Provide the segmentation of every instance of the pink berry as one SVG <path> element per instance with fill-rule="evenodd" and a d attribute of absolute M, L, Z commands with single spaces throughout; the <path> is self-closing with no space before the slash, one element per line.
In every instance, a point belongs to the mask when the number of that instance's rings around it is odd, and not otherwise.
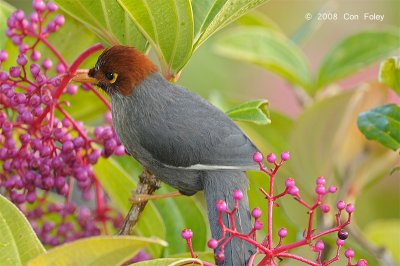
<path fill-rule="evenodd" d="M 216 207 L 218 211 L 223 212 L 225 212 L 227 209 L 227 204 L 226 202 L 222 200 L 218 200 L 216 203 Z"/>
<path fill-rule="evenodd" d="M 336 241 L 336 244 L 339 246 L 343 246 L 345 242 L 343 242 L 345 241 L 338 238 Z"/>
<path fill-rule="evenodd" d="M 116 147 L 114 151 L 114 155 L 120 156 L 125 155 L 125 147 L 122 145 L 120 145 Z"/>
<path fill-rule="evenodd" d="M 260 208 L 254 208 L 252 211 L 251 215 L 255 218 L 258 219 L 260 216 L 261 218 L 262 212 Z"/>
<path fill-rule="evenodd" d="M 368 266 L 368 262 L 366 260 L 362 259 L 360 259 L 359 261 L 358 259 L 356 266 Z"/>
<path fill-rule="evenodd" d="M 288 190 L 288 194 L 295 196 L 297 196 L 299 192 L 299 189 L 295 186 L 291 187 L 289 187 Z"/>
<path fill-rule="evenodd" d="M 315 248 L 319 251 L 323 251 L 325 247 L 323 242 L 322 240 L 318 240 L 315 245 Z"/>
<path fill-rule="evenodd" d="M 187 239 L 188 239 L 192 238 L 193 234 L 192 230 L 190 229 L 184 229 L 181 234 L 182 238 Z"/>
<path fill-rule="evenodd" d="M 281 155 L 282 162 L 283 161 L 288 161 L 290 158 L 290 153 L 288 152 L 283 152 Z"/>
<path fill-rule="evenodd" d="M 21 69 L 18 67 L 16 66 L 12 66 L 14 67 L 10 67 L 10 76 L 15 78 L 19 77 L 21 73 Z"/>
<path fill-rule="evenodd" d="M 268 153 L 267 160 L 269 163 L 275 163 L 276 161 L 276 155 L 272 153 L 270 153 L 269 155 Z"/>
<path fill-rule="evenodd" d="M 30 70 L 33 77 L 36 77 L 40 72 L 40 66 L 36 64 L 31 64 L 30 66 Z"/>
<path fill-rule="evenodd" d="M 326 182 L 324 177 L 321 176 L 316 179 L 316 184 L 319 185 L 325 185 L 325 181 Z"/>
<path fill-rule="evenodd" d="M 70 84 L 69 86 L 68 84 L 66 91 L 67 89 L 67 93 L 71 95 L 75 95 L 76 94 L 78 90 L 78 86 L 74 85 L 75 84 Z"/>
<path fill-rule="evenodd" d="M 325 189 L 324 185 L 317 185 L 316 190 L 315 188 L 316 193 L 320 195 L 324 195 L 326 193 L 326 189 Z"/>
<path fill-rule="evenodd" d="M 33 12 L 29 17 L 29 18 L 32 23 L 36 23 L 39 22 L 39 16 L 37 12 Z"/>
<path fill-rule="evenodd" d="M 63 15 L 59 14 L 59 16 L 58 14 L 54 20 L 55 24 L 59 26 L 61 26 L 65 23 L 65 19 Z"/>
<path fill-rule="evenodd" d="M 42 67 L 46 70 L 49 70 L 52 66 L 52 61 L 50 59 L 46 58 L 42 63 Z"/>
<path fill-rule="evenodd" d="M 345 250 L 345 254 L 344 252 L 346 258 L 353 258 L 355 254 L 354 251 L 350 248 L 349 248 Z"/>
<path fill-rule="evenodd" d="M 215 260 L 218 262 L 223 262 L 224 260 L 224 253 L 221 251 L 219 251 L 215 253 Z"/>
<path fill-rule="evenodd" d="M 337 187 L 335 186 L 329 186 L 328 190 L 330 194 L 331 193 L 335 193 L 337 191 Z"/>
<path fill-rule="evenodd" d="M 327 213 L 331 210 L 330 209 L 329 205 L 325 204 L 322 204 L 320 207 L 320 208 L 323 213 Z"/>
<path fill-rule="evenodd" d="M 350 204 L 347 204 L 346 209 L 346 210 L 349 214 L 353 212 L 354 212 L 354 205 Z"/>
<path fill-rule="evenodd" d="M 260 220 L 256 220 L 258 221 L 255 221 L 254 225 L 254 229 L 257 230 L 261 230 L 263 226 L 263 224 Z"/>
<path fill-rule="evenodd" d="M 105 112 L 104 117 L 105 121 L 110 124 L 112 124 L 112 113 L 110 111 L 106 111 L 108 112 Z"/>
<path fill-rule="evenodd" d="M 51 12 L 57 11 L 58 10 L 58 6 L 53 2 L 48 2 L 47 5 L 48 10 Z"/>
<path fill-rule="evenodd" d="M 253 160 L 258 163 L 262 162 L 263 161 L 263 157 L 262 153 L 258 152 L 255 152 L 253 155 Z"/>
<path fill-rule="evenodd" d="M 3 62 L 7 60 L 8 58 L 8 53 L 6 51 L 2 50 L 0 52 L 0 62 Z"/>
<path fill-rule="evenodd" d="M 235 190 L 233 194 L 233 198 L 236 200 L 241 200 L 243 198 L 243 194 L 241 190 Z"/>
<path fill-rule="evenodd" d="M 32 52 L 30 56 L 33 61 L 36 61 L 40 59 L 41 55 L 42 54 L 38 51 L 36 50 Z"/>
<path fill-rule="evenodd" d="M 212 249 L 213 249 L 217 248 L 218 244 L 217 240 L 213 239 L 211 239 L 207 242 L 207 246 Z"/>
<path fill-rule="evenodd" d="M 59 63 L 56 67 L 56 72 L 59 74 L 65 73 L 66 71 L 66 67 L 61 63 Z"/>
<path fill-rule="evenodd" d="M 343 201 L 338 201 L 337 203 L 337 207 L 339 210 L 343 210 L 346 206 L 345 202 Z"/>
<path fill-rule="evenodd" d="M 8 76 L 9 77 L 7 72 L 3 71 L 1 72 L 0 73 L 0 81 L 4 81 L 8 80 Z"/>
<path fill-rule="evenodd" d="M 287 188 L 294 187 L 295 185 L 295 180 L 292 178 L 287 178 L 285 181 L 285 185 Z"/>
<path fill-rule="evenodd" d="M 279 229 L 278 233 L 279 237 L 284 238 L 286 237 L 288 233 L 286 228 L 283 227 Z"/>
<path fill-rule="evenodd" d="M 17 60 L 17 64 L 22 65 L 20 66 L 25 66 L 27 64 L 28 60 L 24 54 L 20 54 L 19 56 L 18 54 Z"/>
<path fill-rule="evenodd" d="M 33 9 L 35 9 L 38 13 L 39 11 L 39 13 L 44 11 L 46 8 L 46 4 L 42 1 L 38 0 L 40 1 L 33 1 Z"/>
<path fill-rule="evenodd" d="M 25 17 L 24 11 L 22 10 L 16 10 L 14 13 L 15 18 L 20 21 L 22 21 Z"/>

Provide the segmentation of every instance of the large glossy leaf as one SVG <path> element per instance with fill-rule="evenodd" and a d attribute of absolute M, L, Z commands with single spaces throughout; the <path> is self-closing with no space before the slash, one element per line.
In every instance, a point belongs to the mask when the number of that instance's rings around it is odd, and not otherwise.
<path fill-rule="evenodd" d="M 5 32 L 7 28 L 7 20 L 9 16 L 14 10 L 15 8 L 10 5 L 7 3 L 1 0 L 0 1 L 0 33 L 2 37 L 0 39 L 0 50 L 3 49 L 6 41 L 5 34 Z"/>
<path fill-rule="evenodd" d="M 386 105 L 380 106 L 365 112 L 361 113 L 358 118 L 358 126 L 361 131 L 368 139 L 375 140 L 387 147 L 396 150 L 400 147 L 400 106 L 396 104 L 390 104 Z"/>
<path fill-rule="evenodd" d="M 145 261 L 133 264 L 136 266 L 172 266 L 187 265 L 191 265 L 194 263 L 198 265 L 202 265 L 201 261 L 197 259 L 189 258 L 161 258 L 163 259 L 158 259 Z"/>
<path fill-rule="evenodd" d="M 192 53 L 193 37 L 193 26 L 194 28 L 191 6 L 189 0 L 155 0 L 151 1 L 141 0 L 117 0 L 120 4 L 129 15 L 139 29 L 153 45 L 162 64 L 163 71 L 164 75 L 173 76 L 182 69 L 189 59 Z"/>
<path fill-rule="evenodd" d="M 7 266 L 12 265 L 19 266 L 26 265 L 29 260 L 43 254 L 45 250 L 25 217 L 14 204 L 1 195 L 0 196 L 0 266 Z"/>
<path fill-rule="evenodd" d="M 245 61 L 259 65 L 283 77 L 293 84 L 301 86 L 311 93 L 312 92 L 311 75 L 305 58 L 302 52 L 283 35 L 275 31 L 260 27 L 240 27 L 227 33 L 218 40 L 216 48 L 218 53 L 228 57 Z"/>
<path fill-rule="evenodd" d="M 379 74 L 379 81 L 384 84 L 392 88 L 399 96 L 400 94 L 400 57 L 393 57 L 388 59 L 381 63 Z"/>
<path fill-rule="evenodd" d="M 36 258 L 30 261 L 28 265 L 33 266 L 79 265 L 86 266 L 104 265 L 115 266 L 119 265 L 131 258 L 142 249 L 150 245 L 161 245 L 165 246 L 166 242 L 156 239 L 145 238 L 129 236 L 121 236 L 117 237 L 111 236 L 99 236 L 79 240 L 62 245 L 52 249 L 47 253 Z"/>
<path fill-rule="evenodd" d="M 191 197 L 181 196 L 182 197 L 164 199 L 155 201 L 154 203 L 163 218 L 164 223 L 168 225 L 167 232 L 165 240 L 169 243 L 169 246 L 165 249 L 164 256 L 168 256 L 172 254 L 187 252 L 189 251 L 185 240 L 181 236 L 181 231 L 186 228 L 190 228 L 193 232 L 193 248 L 197 251 L 204 251 L 206 246 L 209 224 L 208 226 L 207 215 L 203 207 L 199 203 L 195 197 Z M 164 184 L 156 193 L 167 193 L 176 190 L 167 188 Z"/>
<path fill-rule="evenodd" d="M 85 25 L 89 29 L 99 37 L 108 45 L 114 44 L 118 43 L 133 46 L 142 51 L 146 50 L 147 44 L 146 40 L 129 17 L 116 1 L 110 1 L 100 0 L 102 1 L 90 0 L 77 1 L 71 0 L 55 0 L 56 3 L 67 13 Z"/>
<path fill-rule="evenodd" d="M 131 204 L 128 199 L 132 196 L 132 192 L 136 185 L 134 181 L 124 169 L 120 166 L 118 162 L 111 158 L 106 159 L 102 159 L 94 166 L 94 170 L 98 179 L 114 204 L 125 214 L 129 211 Z M 144 210 L 138 223 L 135 228 L 135 232 L 140 235 L 146 237 L 152 237 L 154 236 L 163 239 L 166 237 L 165 226 L 162 218 L 152 202 L 149 202 Z M 149 246 L 149 250 L 153 256 L 159 256 L 162 250 L 162 246 Z"/>
<path fill-rule="evenodd" d="M 194 46 L 194 50 L 196 49 L 204 42 L 213 34 L 227 25 L 237 19 L 241 16 L 245 14 L 254 8 L 266 2 L 268 0 L 215 0 L 211 6 L 209 1 L 203 1 L 199 0 L 197 1 L 192 1 L 193 11 L 200 10 L 204 12 L 201 14 L 205 14 L 204 10 L 208 8 L 207 16 L 206 17 L 194 15 L 195 18 L 198 19 L 204 18 L 201 24 L 200 31 L 198 37 Z M 197 21 L 195 24 L 199 24 Z"/>
<path fill-rule="evenodd" d="M 365 67 L 370 64 L 391 54 L 400 48 L 400 33 L 397 29 L 392 31 L 389 30 L 385 31 L 370 31 L 358 33 L 350 36 L 335 45 L 335 46 L 325 57 L 319 71 L 317 85 L 318 88 L 325 86 L 332 82 L 345 77 Z"/>
<path fill-rule="evenodd" d="M 375 244 L 385 248 L 389 250 L 391 254 L 395 259 L 397 263 L 400 263 L 400 254 L 399 250 L 400 242 L 400 220 L 396 219 L 391 220 L 380 220 L 373 222 L 366 227 L 363 231 L 368 239 Z"/>
<path fill-rule="evenodd" d="M 271 122 L 267 108 L 268 104 L 268 100 L 252 100 L 254 101 L 247 102 L 240 105 L 227 111 L 226 114 L 232 119 L 238 121 L 243 121 L 250 122 L 261 125 L 266 125 L 271 123 Z"/>

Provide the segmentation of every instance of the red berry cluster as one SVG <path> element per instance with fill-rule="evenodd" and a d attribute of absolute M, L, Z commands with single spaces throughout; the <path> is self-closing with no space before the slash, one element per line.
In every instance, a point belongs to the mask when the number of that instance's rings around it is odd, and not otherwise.
<path fill-rule="evenodd" d="M 321 266 L 326 266 L 338 260 L 341 249 L 349 235 L 344 229 L 350 222 L 354 207 L 352 204 L 347 204 L 342 201 L 338 201 L 337 205 L 336 220 L 336 226 L 332 228 L 319 232 L 314 229 L 313 218 L 318 209 L 324 214 L 330 212 L 330 205 L 323 203 L 324 197 L 329 193 L 335 193 L 338 189 L 334 186 L 326 187 L 326 181 L 324 177 L 317 177 L 315 190 L 316 194 L 316 198 L 313 204 L 309 204 L 303 200 L 293 178 L 287 178 L 285 181 L 285 190 L 278 194 L 274 194 L 274 187 L 275 177 L 279 169 L 285 161 L 290 160 L 290 155 L 287 151 L 282 153 L 280 162 L 277 162 L 277 156 L 271 153 L 266 157 L 267 162 L 273 165 L 273 169 L 269 170 L 263 165 L 263 155 L 258 152 L 253 155 L 253 160 L 259 164 L 260 170 L 268 175 L 270 179 L 270 186 L 268 192 L 260 188 L 261 193 L 265 196 L 268 201 L 268 212 L 267 236 L 258 244 L 255 233 L 263 228 L 263 224 L 260 219 L 262 212 L 260 208 L 254 208 L 251 213 L 254 220 L 253 227 L 250 232 L 238 232 L 234 223 L 234 219 L 229 219 L 232 223 L 229 228 L 223 224 L 222 217 L 224 215 L 233 216 L 237 210 L 239 202 L 243 197 L 243 193 L 240 190 L 234 191 L 233 197 L 235 201 L 235 206 L 229 211 L 226 201 L 220 200 L 217 201 L 215 207 L 220 212 L 218 223 L 221 227 L 222 231 L 222 235 L 220 239 L 210 239 L 208 242 L 208 247 L 215 250 L 215 260 L 218 262 L 224 262 L 224 248 L 233 237 L 242 239 L 252 244 L 257 248 L 257 252 L 250 257 L 248 265 L 253 265 L 256 256 L 263 256 L 259 264 L 268 266 L 277 265 L 277 259 L 281 260 L 285 258 L 293 259 L 304 263 L 308 265 Z M 279 206 L 276 201 L 286 195 L 290 195 L 308 210 L 308 226 L 303 232 L 303 238 L 293 243 L 283 243 L 288 233 L 287 229 L 283 227 L 278 230 L 279 242 L 275 244 L 273 242 L 273 227 L 272 210 L 274 206 Z M 323 236 L 337 232 L 336 251 L 336 256 L 328 260 L 323 260 L 322 254 L 325 249 L 325 243 L 319 239 Z M 290 252 L 292 250 L 302 246 L 308 246 L 312 251 L 317 253 L 317 257 L 314 261 Z M 367 266 L 366 260 L 358 260 L 356 264 L 352 264 L 351 261 L 354 256 L 354 251 L 349 248 L 344 252 L 347 259 L 347 265 Z M 191 243 L 192 233 L 187 233 L 189 229 L 185 229 L 182 233 L 182 237 L 185 238 L 191 251 L 193 257 L 195 258 Z M 342 216 L 344 210 L 347 214 L 347 218 L 343 223 Z"/>
<path fill-rule="evenodd" d="M 93 168 L 100 156 L 124 155 L 124 148 L 120 143 L 111 125 L 111 113 L 107 112 L 105 116 L 106 123 L 90 132 L 83 123 L 74 119 L 67 110 L 69 103 L 62 97 L 67 94 L 72 95 L 77 94 L 78 86 L 69 83 L 81 62 L 92 53 L 101 49 L 101 45 L 96 45 L 81 54 L 72 64 L 68 65 L 60 53 L 47 39 L 49 35 L 57 31 L 65 22 L 64 16 L 53 14 L 59 8 L 52 2 L 45 3 L 41 0 L 34 0 L 32 4 L 34 11 L 27 17 L 22 10 L 15 11 L 7 21 L 8 28 L 6 34 L 13 44 L 18 47 L 19 54 L 14 65 L 7 70 L 1 67 L 5 62 L 9 63 L 10 59 L 6 51 L 0 51 L 0 165 L 0 189 L 26 214 L 42 241 L 46 244 L 54 245 L 77 238 L 100 234 L 100 228 L 107 228 L 107 221 L 118 227 L 122 216 L 108 207 L 106 195 L 97 181 Z M 55 56 L 56 62 L 43 58 L 38 48 L 39 43 L 48 50 L 42 50 Z M 79 195 L 92 208 L 80 207 L 75 202 Z M 57 194 L 65 198 L 57 204 L 48 195 Z M 106 104 L 105 99 L 88 84 L 85 88 L 91 90 Z M 46 217 L 56 217 L 57 214 L 60 218 L 52 222 Z"/>

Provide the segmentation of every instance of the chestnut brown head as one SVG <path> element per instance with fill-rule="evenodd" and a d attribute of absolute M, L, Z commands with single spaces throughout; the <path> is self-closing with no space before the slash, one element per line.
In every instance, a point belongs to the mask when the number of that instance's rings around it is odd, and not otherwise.
<path fill-rule="evenodd" d="M 127 96 L 131 94 L 134 87 L 147 78 L 151 74 L 157 71 L 157 67 L 147 58 L 147 56 L 138 51 L 134 48 L 120 45 L 116 45 L 107 49 L 100 55 L 94 68 L 90 69 L 86 78 L 84 77 L 74 78 L 75 81 L 88 82 L 94 83 L 108 94 L 119 93 L 125 96 Z"/>

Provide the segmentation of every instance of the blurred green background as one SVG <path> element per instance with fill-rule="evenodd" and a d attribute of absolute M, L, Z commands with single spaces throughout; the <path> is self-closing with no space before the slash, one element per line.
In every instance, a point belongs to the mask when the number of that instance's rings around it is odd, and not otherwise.
<path fill-rule="evenodd" d="M 182 72 L 178 83 L 200 94 L 225 110 L 245 101 L 256 99 L 269 99 L 272 123 L 266 126 L 260 126 L 244 123 L 239 123 L 265 154 L 272 151 L 278 153 L 289 149 L 293 158 L 281 175 L 286 178 L 292 174 L 300 188 L 305 190 L 305 198 L 310 197 L 314 180 L 318 175 L 326 175 L 329 184 L 334 184 L 341 188 L 338 198 L 345 199 L 356 204 L 356 212 L 349 245 L 356 249 L 358 258 L 364 257 L 370 260 L 370 265 L 391 265 L 394 256 L 396 262 L 400 263 L 400 172 L 390 173 L 391 169 L 400 162 L 398 153 L 390 151 L 379 144 L 366 140 L 356 127 L 356 116 L 360 112 L 385 103 L 392 102 L 400 103 L 399 97 L 393 92 L 376 83 L 379 71 L 380 60 L 365 66 L 359 71 L 325 87 L 305 107 L 298 99 L 295 87 L 281 77 L 265 69 L 237 60 L 230 59 L 222 56 L 216 52 L 216 46 L 222 36 L 238 26 L 235 22 L 213 36 L 198 49 Z M 400 33 L 400 1 L 396 0 L 374 1 L 350 0 L 334 1 L 298 1 L 272 0 L 256 9 L 255 14 L 266 17 L 274 24 L 304 52 L 312 73 L 317 73 L 322 60 L 336 44 L 346 37 L 362 31 L 391 29 Z M 294 201 L 287 199 L 282 202 L 285 207 L 275 217 L 276 230 L 283 226 L 300 233 L 303 227 L 298 221 L 306 221 L 305 210 L 300 210 Z M 251 202 L 253 206 L 259 206 L 264 202 L 258 191 L 258 186 L 265 186 L 265 179 L 258 173 L 250 173 L 251 183 Z M 182 199 L 154 203 L 161 213 L 167 204 L 185 205 Z M 9 1 L 12 5 L 30 12 L 31 1 Z M 332 21 L 318 20 L 318 13 L 336 13 L 339 19 Z M 363 20 L 364 13 L 384 15 L 383 21 Z M 140 170 L 128 162 L 123 163 L 126 171 L 137 174 Z M 343 17 L 345 13 L 360 15 L 358 20 L 346 21 Z M 183 244 L 163 254 L 167 255 L 181 252 L 185 248 Z M 378 258 L 385 253 L 378 249 L 383 246 L 390 249 L 389 258 Z M 313 17 L 310 21 L 305 18 L 309 12 Z M 175 228 L 171 234 L 176 234 L 182 228 Z M 330 198 L 332 204 L 337 200 L 336 196 Z M 278 187 L 282 189 L 282 181 L 278 181 Z M 167 226 L 173 223 L 166 221 Z M 152 58 L 157 57 L 151 52 Z M 333 242 L 333 238 L 326 240 Z M 330 223 L 325 221 L 324 226 Z"/>

